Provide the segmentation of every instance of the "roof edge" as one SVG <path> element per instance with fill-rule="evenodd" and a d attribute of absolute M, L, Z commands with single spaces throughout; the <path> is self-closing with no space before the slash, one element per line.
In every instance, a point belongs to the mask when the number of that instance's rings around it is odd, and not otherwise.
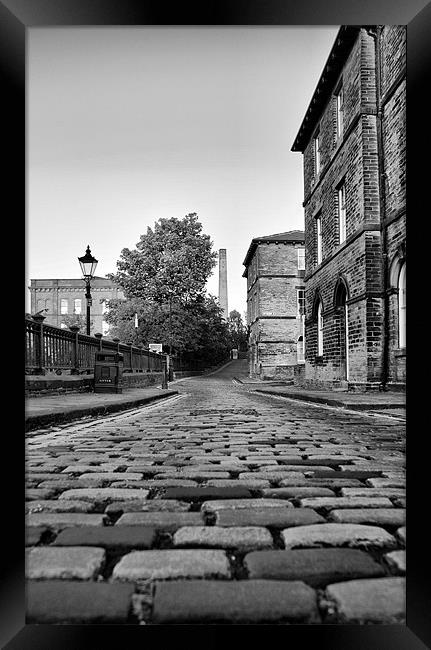
<path fill-rule="evenodd" d="M 291 148 L 293 152 L 303 152 L 316 123 L 316 117 L 321 111 L 328 97 L 328 93 L 336 82 L 345 60 L 350 52 L 362 26 L 346 25 L 342 25 L 338 32 L 323 69 L 294 142 Z"/>

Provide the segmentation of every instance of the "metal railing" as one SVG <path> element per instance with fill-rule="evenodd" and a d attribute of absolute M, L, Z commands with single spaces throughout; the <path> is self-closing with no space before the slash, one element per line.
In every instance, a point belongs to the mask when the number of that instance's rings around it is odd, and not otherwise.
<path fill-rule="evenodd" d="M 104 349 L 115 350 L 123 354 L 124 359 L 123 372 L 162 372 L 166 359 L 166 355 L 149 351 L 142 347 L 127 343 L 122 343 L 117 339 L 103 338 L 101 334 L 90 336 L 80 334 L 77 327 L 72 327 L 68 330 L 43 323 L 43 317 L 36 319 L 25 318 L 25 368 L 26 374 L 45 374 L 49 372 L 79 374 L 90 373 L 94 371 L 95 354 L 97 350 Z"/>

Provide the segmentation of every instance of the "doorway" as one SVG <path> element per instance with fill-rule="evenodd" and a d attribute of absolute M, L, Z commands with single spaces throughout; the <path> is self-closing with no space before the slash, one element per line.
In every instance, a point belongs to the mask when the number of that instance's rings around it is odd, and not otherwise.
<path fill-rule="evenodd" d="M 335 293 L 335 306 L 338 323 L 339 341 L 339 379 L 342 381 L 348 381 L 349 377 L 349 334 L 348 311 L 348 306 L 347 302 L 348 298 L 346 285 L 343 281 L 339 281 Z"/>

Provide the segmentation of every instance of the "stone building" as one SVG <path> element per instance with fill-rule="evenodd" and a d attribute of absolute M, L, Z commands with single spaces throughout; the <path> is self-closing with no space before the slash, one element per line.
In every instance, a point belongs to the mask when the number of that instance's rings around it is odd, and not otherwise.
<path fill-rule="evenodd" d="M 304 235 L 303 231 L 292 231 L 253 239 L 243 263 L 246 268 L 243 275 L 247 280 L 247 320 L 249 328 L 249 360 L 250 376 L 265 379 L 293 379 L 295 366 L 304 362 L 304 339 L 303 326 L 304 284 L 305 260 Z"/>
<path fill-rule="evenodd" d="M 32 279 L 30 283 L 31 303 L 31 313 L 33 314 L 43 309 L 49 310 L 43 314 L 46 318 L 45 323 L 66 329 L 68 318 L 73 315 L 81 315 L 86 320 L 86 313 L 85 282 L 81 279 Z M 90 315 L 93 325 L 91 333 L 99 332 L 105 335 L 109 333 L 109 326 L 104 317 L 107 310 L 107 301 L 116 298 L 123 298 L 123 292 L 109 279 L 96 276 L 91 280 L 91 290 L 92 302 Z"/>
<path fill-rule="evenodd" d="M 332 387 L 336 386 L 361 390 L 403 387 L 405 382 L 406 341 L 405 337 L 406 201 L 405 171 L 406 31 L 404 26 L 380 26 L 364 27 L 342 26 L 338 33 L 292 148 L 303 153 L 306 267 L 306 321 L 305 381 L 308 386 Z"/>

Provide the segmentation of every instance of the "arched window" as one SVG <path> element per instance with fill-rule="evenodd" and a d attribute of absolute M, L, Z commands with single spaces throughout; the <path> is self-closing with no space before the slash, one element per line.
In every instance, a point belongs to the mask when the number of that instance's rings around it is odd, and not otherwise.
<path fill-rule="evenodd" d="M 404 262 L 401 267 L 398 280 L 398 329 L 399 347 L 402 348 L 406 347 L 406 263 Z"/>
<path fill-rule="evenodd" d="M 323 356 L 323 320 L 322 307 L 322 303 L 323 302 L 319 301 L 317 312 L 317 356 Z"/>
<path fill-rule="evenodd" d="M 298 337 L 297 344 L 297 364 L 301 364 L 305 363 L 305 357 L 304 342 L 304 338 L 302 335 Z"/>

